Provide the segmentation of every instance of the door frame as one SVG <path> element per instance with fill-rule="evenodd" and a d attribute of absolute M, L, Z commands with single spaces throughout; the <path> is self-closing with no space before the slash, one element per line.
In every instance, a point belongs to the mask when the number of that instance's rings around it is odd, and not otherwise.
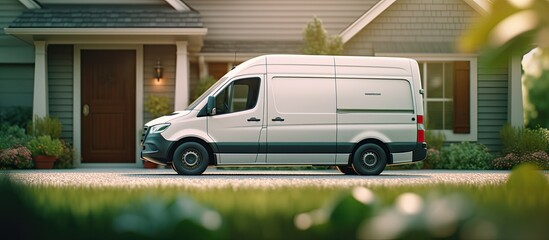
<path fill-rule="evenodd" d="M 74 45 L 73 58 L 73 144 L 76 154 L 74 162 L 75 167 L 141 167 L 143 164 L 139 157 L 140 155 L 140 151 L 139 147 L 141 136 L 140 131 L 143 125 L 143 45 L 126 45 L 104 44 L 83 44 L 81 45 Z M 81 50 L 135 50 L 136 56 L 136 90 L 136 97 L 135 122 L 136 126 L 135 133 L 135 154 L 136 158 L 134 163 L 81 163 L 82 147 L 81 131 L 82 129 L 81 122 L 82 118 L 81 107 Z"/>

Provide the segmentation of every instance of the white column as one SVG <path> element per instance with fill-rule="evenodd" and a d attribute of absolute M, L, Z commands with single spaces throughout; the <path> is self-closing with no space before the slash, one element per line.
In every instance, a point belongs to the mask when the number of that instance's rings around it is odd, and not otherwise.
<path fill-rule="evenodd" d="M 47 46 L 45 41 L 34 41 L 35 53 L 34 81 L 33 102 L 33 116 L 44 117 L 48 115 L 48 92 L 47 69 L 47 52 L 46 48 Z"/>
<path fill-rule="evenodd" d="M 510 58 L 509 71 L 509 83 L 508 87 L 509 91 L 508 114 L 508 120 L 511 125 L 515 127 L 524 127 L 524 120 L 522 90 L 522 68 L 521 63 L 522 59 L 522 55 L 515 54 Z"/>
<path fill-rule="evenodd" d="M 176 68 L 175 91 L 175 101 L 174 106 L 176 111 L 181 110 L 188 106 L 189 94 L 189 65 L 187 51 L 187 45 L 188 45 L 186 41 L 177 41 L 176 44 L 177 49 L 176 58 Z"/>

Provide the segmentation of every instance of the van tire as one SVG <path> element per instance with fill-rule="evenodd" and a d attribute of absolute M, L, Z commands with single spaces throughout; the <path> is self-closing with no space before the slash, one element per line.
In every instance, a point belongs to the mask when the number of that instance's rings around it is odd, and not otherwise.
<path fill-rule="evenodd" d="M 387 161 L 387 155 L 383 148 L 376 144 L 370 143 L 365 144 L 357 148 L 353 154 L 352 163 L 353 168 L 358 174 L 363 175 L 379 175 L 384 169 L 386 165 Z"/>
<path fill-rule="evenodd" d="M 207 150 L 201 144 L 194 142 L 185 142 L 176 148 L 173 157 L 173 164 L 174 168 L 178 174 L 183 175 L 200 175 L 205 171 L 209 164 L 209 154 Z"/>
<path fill-rule="evenodd" d="M 355 170 L 354 170 L 352 166 L 344 165 L 339 165 L 335 167 L 337 168 L 337 170 L 346 175 L 358 175 Z"/>

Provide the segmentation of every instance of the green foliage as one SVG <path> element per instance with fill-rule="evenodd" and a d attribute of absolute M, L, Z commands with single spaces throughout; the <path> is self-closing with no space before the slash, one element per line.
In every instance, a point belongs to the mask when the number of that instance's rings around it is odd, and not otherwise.
<path fill-rule="evenodd" d="M 537 152 L 543 151 L 547 151 L 549 146 L 549 132 L 545 129 L 541 128 L 535 129 L 529 129 L 513 127 L 506 123 L 500 131 L 500 136 L 503 147 L 502 152 L 504 154 L 515 153 L 513 154 L 522 155 Z"/>
<path fill-rule="evenodd" d="M 76 154 L 75 150 L 73 149 L 71 145 L 65 142 L 61 142 L 63 143 L 63 149 L 61 153 L 58 157 L 57 160 L 54 164 L 54 168 L 57 169 L 69 169 L 73 167 L 73 162 L 75 158 Z"/>
<path fill-rule="evenodd" d="M 380 186 L 348 188 L 332 188 L 323 186 L 258 189 L 241 185 L 223 186 L 216 188 L 165 186 L 137 187 L 99 187 L 17 186 L 0 178 L 0 204 L 6 207 L 0 220 L 0 230 L 18 239 L 57 239 L 94 237 L 100 239 L 171 239 L 184 237 L 191 239 L 499 239 L 503 238 L 516 239 L 545 239 L 548 233 L 547 218 L 549 211 L 549 185 L 544 175 L 533 168 L 523 166 L 512 171 L 507 182 L 482 185 L 474 184 L 442 185 L 415 185 L 392 187 Z"/>
<path fill-rule="evenodd" d="M 547 233 L 546 226 L 547 222 L 546 215 L 549 211 L 549 185 L 545 176 L 530 166 L 521 166 L 512 172 L 506 184 L 494 187 L 468 187 L 463 186 L 444 190 L 442 186 L 428 187 L 427 192 L 423 192 L 415 186 L 408 192 L 401 190 L 394 197 L 387 199 L 387 190 L 371 190 L 361 187 L 357 187 L 335 202 L 318 209 L 296 215 L 295 219 L 296 227 L 311 235 L 317 234 L 326 239 L 463 239 L 479 239 L 520 238 L 526 235 L 533 239 L 544 239 Z M 385 204 L 379 204 L 379 200 L 385 196 Z M 357 217 L 357 213 L 361 213 L 362 217 Z M 327 217 L 336 215 L 338 218 Z M 345 227 L 340 223 L 345 222 Z"/>
<path fill-rule="evenodd" d="M 159 201 L 151 197 L 143 198 L 136 203 L 131 204 L 120 213 L 115 216 L 112 222 L 112 228 L 118 233 L 132 235 L 138 237 L 145 237 L 153 239 L 169 239 L 173 236 L 178 236 L 182 234 L 189 236 L 199 236 L 205 239 L 216 237 L 216 233 L 221 227 L 223 222 L 219 213 L 214 210 L 205 207 L 186 196 L 181 195 L 172 201 Z"/>
<path fill-rule="evenodd" d="M 9 108 L 4 108 L 0 109 L 0 125 L 2 125 L 17 126 L 21 128 L 25 128 L 31 120 L 32 118 L 32 108 L 30 107 L 7 107 Z"/>
<path fill-rule="evenodd" d="M 4 124 L 3 124 L 1 125 L 0 126 L 0 150 L 5 149 L 13 148 L 19 146 L 25 145 L 29 138 L 25 133 L 24 129 L 18 126 L 12 126 Z"/>
<path fill-rule="evenodd" d="M 144 103 L 144 104 L 146 111 L 150 113 L 152 117 L 156 118 L 167 114 L 170 113 L 169 97 L 163 96 L 149 95 Z"/>
<path fill-rule="evenodd" d="M 491 10 L 484 16 L 476 21 L 465 33 L 459 41 L 459 46 L 462 51 L 467 52 L 477 52 L 480 50 L 493 61 L 503 60 L 507 60 L 512 53 L 520 51 L 533 45 L 533 43 L 549 42 L 549 36 L 546 32 L 546 28 L 549 24 L 549 18 L 546 17 L 549 10 L 549 2 L 545 0 L 519 1 L 495 0 L 491 2 Z M 546 49 L 547 45 L 540 45 Z M 509 29 L 515 29 L 510 32 Z"/>
<path fill-rule="evenodd" d="M 549 103 L 547 94 L 549 91 L 549 69 L 542 72 L 538 75 L 525 74 L 524 86 L 529 90 L 527 96 L 528 98 L 528 102 L 531 104 L 531 108 L 526 108 L 525 110 L 527 117 L 528 126 L 532 127 L 537 126 L 542 126 L 549 129 Z M 549 59 L 549 49 L 546 49 L 546 55 L 545 59 Z"/>
<path fill-rule="evenodd" d="M 0 169 L 29 169 L 34 167 L 34 162 L 33 164 L 31 153 L 26 147 L 22 146 L 12 148 L 8 149 L 0 149 Z"/>
<path fill-rule="evenodd" d="M 324 28 L 322 22 L 318 17 L 314 17 L 312 22 L 308 23 L 308 24 L 303 33 L 303 42 L 302 52 L 303 54 L 320 55 L 341 55 L 343 52 L 343 42 L 339 36 L 328 36 L 327 32 Z"/>
<path fill-rule="evenodd" d="M 426 159 L 422 161 L 422 168 L 425 169 L 433 169 L 442 168 L 441 155 L 440 150 L 438 150 L 434 148 L 428 148 L 427 151 L 427 155 Z"/>
<path fill-rule="evenodd" d="M 33 156 L 52 156 L 59 157 L 63 152 L 63 146 L 62 142 L 58 139 L 54 139 L 48 135 L 44 135 L 42 136 L 38 136 L 31 139 L 27 144 L 27 148 L 29 149 Z"/>
<path fill-rule="evenodd" d="M 446 137 L 444 133 L 439 131 L 429 131 L 429 130 L 425 132 L 426 141 L 428 145 L 428 148 L 433 148 L 439 150 L 443 147 L 446 140 Z"/>
<path fill-rule="evenodd" d="M 452 144 L 448 147 L 442 148 L 440 152 L 440 160 L 434 164 L 434 168 L 445 169 L 470 170 L 484 170 L 490 168 L 493 157 L 488 151 L 488 150 L 484 145 L 473 143 L 468 142 L 464 142 L 459 144 Z"/>
<path fill-rule="evenodd" d="M 549 127 L 549 104 L 546 96 L 549 89 L 549 47 L 549 36 L 548 32 L 549 20 L 547 16 L 549 9 L 549 1 L 545 0 L 495 0 L 491 2 L 490 11 L 472 24 L 459 41 L 459 47 L 462 51 L 472 53 L 480 52 L 483 56 L 492 65 L 506 64 L 510 57 L 516 54 L 524 54 L 536 45 L 540 54 L 534 55 L 533 60 L 527 65 L 535 65 L 533 73 L 529 71 L 528 67 L 524 69 L 526 78 L 525 85 L 528 90 L 528 99 L 530 103 L 525 109 L 529 127 L 540 125 L 544 127 Z"/>
<path fill-rule="evenodd" d="M 208 89 L 214 84 L 217 80 L 211 76 L 208 76 L 208 77 L 200 79 L 195 87 L 192 91 L 190 102 L 194 102 L 197 99 Z"/>
<path fill-rule="evenodd" d="M 27 129 L 29 135 L 36 136 L 49 136 L 55 139 L 59 139 L 62 131 L 62 124 L 58 118 L 54 118 L 47 116 L 42 118 L 42 117 L 35 116 L 34 121 L 30 123 Z"/>

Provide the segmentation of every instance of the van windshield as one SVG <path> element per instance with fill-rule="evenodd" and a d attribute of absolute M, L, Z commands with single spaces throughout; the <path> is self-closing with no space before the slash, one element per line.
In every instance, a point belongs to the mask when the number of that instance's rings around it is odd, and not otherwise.
<path fill-rule="evenodd" d="M 207 97 L 220 85 L 224 82 L 227 77 L 223 77 L 220 79 L 215 83 L 201 95 L 186 108 L 185 110 L 191 110 L 193 109 L 201 102 Z"/>

